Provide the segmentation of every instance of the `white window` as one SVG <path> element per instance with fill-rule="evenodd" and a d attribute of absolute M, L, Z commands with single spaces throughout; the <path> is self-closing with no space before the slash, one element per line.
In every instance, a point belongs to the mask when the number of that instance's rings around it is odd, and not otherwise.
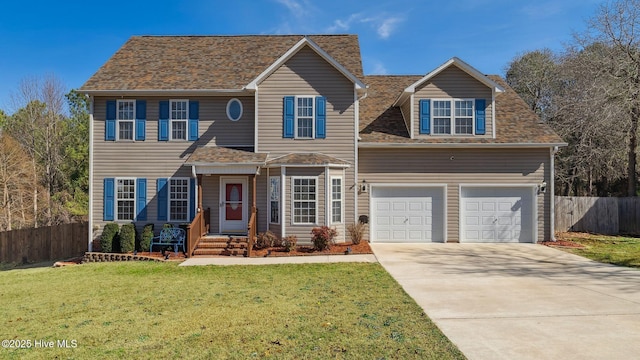
<path fill-rule="evenodd" d="M 134 220 L 135 214 L 135 179 L 131 178 L 124 178 L 120 179 L 116 179 L 116 210 L 115 219 L 118 221 L 130 221 Z"/>
<path fill-rule="evenodd" d="M 169 181 L 169 221 L 175 222 L 180 221 L 184 222 L 188 221 L 189 197 L 189 178 L 171 178 Z"/>
<path fill-rule="evenodd" d="M 292 177 L 292 191 L 293 199 L 292 203 L 293 223 L 294 225 L 301 224 L 316 224 L 317 200 L 317 177 Z"/>
<path fill-rule="evenodd" d="M 332 223 L 342 223 L 343 214 L 343 201 L 342 178 L 340 177 L 331 177 L 331 219 Z"/>
<path fill-rule="evenodd" d="M 135 109 L 135 100 L 117 100 L 117 116 L 116 114 L 118 140 L 134 140 L 134 131 Z"/>
<path fill-rule="evenodd" d="M 433 134 L 473 135 L 474 129 L 474 99 L 448 99 L 446 100 L 432 100 L 432 107 Z"/>
<path fill-rule="evenodd" d="M 279 224 L 280 210 L 280 176 L 271 176 L 270 179 L 270 198 L 269 196 L 270 202 L 270 223 Z"/>
<path fill-rule="evenodd" d="M 314 137 L 314 97 L 308 96 L 296 96 L 295 129 L 296 138 L 311 139 Z"/>
<path fill-rule="evenodd" d="M 170 118 L 171 140 L 186 140 L 187 138 L 188 105 L 188 100 L 170 100 Z"/>

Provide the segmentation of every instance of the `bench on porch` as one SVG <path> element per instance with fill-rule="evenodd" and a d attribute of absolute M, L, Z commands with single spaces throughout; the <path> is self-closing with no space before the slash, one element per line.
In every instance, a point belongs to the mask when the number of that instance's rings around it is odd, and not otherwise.
<path fill-rule="evenodd" d="M 175 227 L 171 228 L 166 227 L 162 229 L 159 236 L 153 238 L 151 242 L 149 251 L 152 252 L 153 245 L 164 246 L 172 246 L 176 255 L 177 255 L 179 246 L 181 247 L 184 254 L 186 254 L 185 244 L 186 240 L 186 233 L 184 229 Z M 164 254 L 165 248 L 163 246 L 162 250 L 163 256 Z"/>

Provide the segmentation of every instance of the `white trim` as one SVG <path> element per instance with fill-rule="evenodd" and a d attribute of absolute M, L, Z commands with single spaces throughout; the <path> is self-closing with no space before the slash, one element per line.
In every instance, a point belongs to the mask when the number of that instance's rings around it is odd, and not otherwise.
<path fill-rule="evenodd" d="M 366 93 L 360 98 L 358 98 L 357 90 L 354 84 L 354 115 L 355 119 L 354 121 L 355 125 L 354 132 L 354 183 L 357 184 L 359 175 L 358 170 L 358 164 L 359 152 L 358 147 L 359 139 L 359 124 L 360 108 L 359 103 L 360 99 L 364 99 L 369 95 Z M 357 221 L 359 215 L 358 204 L 358 195 L 357 186 L 353 186 L 354 206 L 354 222 Z M 343 175 L 346 180 L 346 172 L 344 167 L 343 170 Z"/>
<path fill-rule="evenodd" d="M 116 102 L 116 130 L 115 128 L 116 136 L 116 141 L 135 141 L 136 137 L 136 99 L 117 99 Z M 120 113 L 119 109 L 119 105 L 125 102 L 129 102 L 133 104 L 132 112 L 132 119 L 124 120 L 119 117 Z M 131 133 L 132 135 L 131 139 L 120 139 L 120 124 L 124 122 L 127 123 L 131 123 L 132 131 Z"/>
<path fill-rule="evenodd" d="M 330 191 L 328 184 L 330 178 L 329 169 L 328 167 L 325 167 L 324 172 L 324 181 L 325 187 L 324 185 L 325 195 L 324 193 L 325 199 L 324 220 L 326 220 L 322 223 L 327 226 L 328 226 L 332 223 L 331 222 L 328 216 L 330 207 L 329 200 L 328 202 Z"/>
<path fill-rule="evenodd" d="M 137 177 L 114 177 L 114 222 L 132 222 L 136 221 L 137 209 L 136 210 L 137 204 Z M 118 194 L 118 180 L 133 180 L 133 199 L 122 199 L 122 201 L 133 201 L 133 206 L 132 219 L 128 219 L 120 220 L 118 212 L 118 203 L 119 199 Z"/>
<path fill-rule="evenodd" d="M 286 222 L 285 218 L 286 212 L 285 210 L 286 206 L 286 200 L 285 196 L 286 186 L 286 166 L 282 166 L 281 169 L 281 185 L 282 189 L 281 194 L 282 202 L 280 218 L 281 222 L 281 238 L 284 238 L 286 235 Z"/>
<path fill-rule="evenodd" d="M 188 141 L 189 137 L 189 116 L 190 118 L 189 109 L 189 99 L 169 99 L 169 141 Z M 179 102 L 186 102 L 186 119 L 173 119 L 172 114 L 172 104 Z M 184 122 L 185 126 L 185 130 L 184 131 L 185 135 L 185 139 L 174 139 L 173 134 L 173 122 Z"/>
<path fill-rule="evenodd" d="M 329 215 L 329 219 L 328 223 L 332 225 L 341 224 L 345 224 L 345 193 L 344 188 L 345 190 L 344 179 L 344 174 L 342 175 L 333 175 L 329 177 L 329 184 L 327 187 L 329 190 L 329 196 L 327 197 L 329 205 L 329 209 L 328 213 Z M 334 203 L 333 194 L 333 179 L 340 179 L 340 194 L 341 212 L 340 216 L 342 221 L 336 222 L 333 221 L 333 201 Z"/>
<path fill-rule="evenodd" d="M 356 89 L 364 89 L 367 87 L 345 68 L 309 38 L 305 36 L 273 63 L 264 71 L 248 84 L 244 88 L 252 91 L 258 88 L 256 87 L 297 53 L 305 46 L 308 46 L 348 79 L 355 84 Z"/>
<path fill-rule="evenodd" d="M 89 201 L 88 208 L 89 206 L 88 227 L 88 251 L 91 252 L 93 251 L 93 216 L 94 212 L 93 205 L 94 199 L 93 194 L 94 188 L 93 184 L 94 176 L 94 166 L 93 161 L 94 151 L 93 147 L 94 147 L 94 100 L 93 96 L 89 96 L 89 175 L 88 185 L 89 197 Z"/>
<path fill-rule="evenodd" d="M 294 98 L 294 139 L 307 140 L 311 140 L 315 139 L 316 125 L 316 106 L 315 102 L 316 96 L 310 95 L 295 95 Z M 298 100 L 303 98 L 311 100 L 311 137 L 304 137 L 298 136 L 298 124 L 299 116 L 298 118 L 299 111 L 298 104 Z"/>
<path fill-rule="evenodd" d="M 395 143 L 373 142 L 361 142 L 357 145 L 361 148 L 551 148 L 569 145 L 566 143 L 427 143 L 417 142 Z"/>
<path fill-rule="evenodd" d="M 374 188 L 396 187 L 405 188 L 442 188 L 443 204 L 442 208 L 443 220 L 442 228 L 443 230 L 443 243 L 448 242 L 448 229 L 447 225 L 448 213 L 447 195 L 448 191 L 448 185 L 445 183 L 370 183 L 369 187 L 369 237 L 371 242 L 375 241 L 374 237 L 375 231 L 375 224 L 373 220 L 373 198 Z M 438 242 L 437 240 L 432 242 Z"/>
<path fill-rule="evenodd" d="M 533 234 L 532 235 L 534 244 L 538 242 L 538 203 L 536 194 L 538 185 L 536 184 L 517 184 L 513 183 L 501 184 L 485 184 L 461 183 L 458 187 L 458 207 L 459 211 L 458 234 L 458 241 L 463 243 L 463 208 L 462 203 L 463 199 L 462 192 L 463 188 L 493 188 L 497 189 L 502 188 L 511 188 L 530 189 L 533 209 L 532 210 L 532 214 L 531 221 Z"/>
<path fill-rule="evenodd" d="M 232 98 L 227 102 L 226 109 L 226 113 L 227 117 L 230 121 L 235 122 L 239 121 L 242 117 L 243 113 L 243 106 L 242 101 L 241 101 L 237 98 Z M 232 102 L 236 102 L 239 104 L 240 108 L 240 113 L 237 119 L 233 119 L 230 114 L 229 111 L 230 106 Z"/>
<path fill-rule="evenodd" d="M 558 150 L 556 146 L 555 148 L 550 149 L 550 170 L 549 189 L 548 189 L 550 200 L 550 241 L 556 241 L 555 234 L 555 172 L 555 155 Z"/>
<path fill-rule="evenodd" d="M 319 198 L 318 198 L 320 194 L 319 190 L 320 186 L 319 181 L 319 176 L 291 176 L 291 218 L 290 224 L 296 226 L 303 225 L 318 225 L 319 221 L 319 213 L 318 209 L 319 203 Z M 307 223 L 296 223 L 295 220 L 295 205 L 294 207 L 295 180 L 306 180 L 304 179 L 311 180 L 311 179 L 315 180 L 315 200 L 313 200 L 315 203 L 315 222 Z"/>
<path fill-rule="evenodd" d="M 473 67 L 456 57 L 453 57 L 426 75 L 403 90 L 403 92 L 395 101 L 392 106 L 396 106 L 400 103 L 404 102 L 404 99 L 416 91 L 416 88 L 437 75 L 444 70 L 452 65 L 454 65 L 488 87 L 497 92 L 504 92 L 505 90 L 500 85 L 493 81 Z"/>
<path fill-rule="evenodd" d="M 190 191 L 191 193 L 190 177 L 168 177 L 167 180 L 167 222 L 172 223 L 189 222 L 190 215 L 191 209 L 191 196 Z M 177 220 L 171 218 L 171 180 L 186 180 L 187 182 L 186 187 L 187 185 L 187 197 L 186 220 Z M 197 200 L 197 194 L 193 194 L 196 196 Z M 197 183 L 196 186 L 197 189 Z"/>
<path fill-rule="evenodd" d="M 410 132 L 410 137 L 412 140 L 415 136 L 415 127 L 414 120 L 415 114 L 414 116 L 415 106 L 414 102 L 415 98 L 415 94 L 411 94 L 410 99 L 410 128 L 411 134 Z"/>
<path fill-rule="evenodd" d="M 238 177 L 240 176 L 220 176 L 219 184 L 219 230 L 221 233 L 225 233 L 246 232 L 248 221 L 248 209 L 249 205 L 248 196 L 248 177 L 246 176 Z M 224 209 L 225 207 L 226 187 L 226 182 L 234 182 L 241 183 L 243 187 L 242 192 L 242 221 L 241 219 L 242 224 L 239 230 L 237 229 L 227 229 L 223 227 L 225 221 L 224 217 L 225 213 Z"/>
<path fill-rule="evenodd" d="M 258 153 L 258 139 L 259 117 L 259 102 L 258 97 L 259 99 L 259 93 L 257 85 L 255 89 L 254 100 L 254 143 L 253 148 L 254 146 L 254 152 Z"/>
<path fill-rule="evenodd" d="M 495 108 L 496 102 L 495 103 L 496 92 L 494 91 L 492 91 L 492 105 L 491 109 L 492 119 L 492 138 L 495 139 L 496 137 L 496 111 L 496 106 Z"/>

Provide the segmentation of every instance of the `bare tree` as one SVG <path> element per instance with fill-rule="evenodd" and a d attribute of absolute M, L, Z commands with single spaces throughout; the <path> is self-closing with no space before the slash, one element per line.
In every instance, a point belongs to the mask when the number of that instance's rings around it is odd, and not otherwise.
<path fill-rule="evenodd" d="M 60 166 L 62 159 L 63 128 L 60 123 L 64 116 L 65 92 L 60 80 L 53 76 L 48 76 L 42 79 L 38 78 L 31 78 L 23 80 L 20 84 L 17 93 L 12 96 L 13 105 L 17 110 L 7 122 L 6 129 L 25 149 L 31 158 L 31 162 L 33 170 L 33 210 L 35 214 L 39 214 L 38 203 L 39 196 L 38 192 L 39 184 L 43 184 L 46 190 L 45 194 L 44 220 L 47 225 L 51 224 L 53 218 L 52 209 L 57 205 L 52 203 L 52 195 L 59 189 L 61 177 Z M 39 225 L 38 216 L 34 220 L 35 228 Z"/>
<path fill-rule="evenodd" d="M 606 95 L 608 103 L 617 108 L 615 112 L 619 117 L 610 119 L 610 124 L 626 131 L 627 149 L 627 175 L 628 179 L 627 196 L 637 196 L 637 159 L 638 131 L 640 120 L 640 0 L 619 0 L 600 6 L 595 16 L 588 21 L 589 31 L 584 34 L 575 36 L 578 44 L 585 49 L 598 43 L 601 57 L 592 69 L 594 74 L 600 79 L 603 85 L 600 89 Z"/>
<path fill-rule="evenodd" d="M 19 143 L 6 134 L 0 135 L 0 192 L 2 195 L 0 198 L 0 206 L 3 210 L 4 216 L 0 218 L 0 229 L 5 230 L 11 230 L 16 225 L 20 228 L 30 225 L 30 219 L 36 215 L 28 214 L 24 206 L 25 202 L 29 202 L 29 190 L 32 185 L 30 182 L 32 169 L 29 157 Z M 14 214 L 21 214 L 16 220 Z"/>

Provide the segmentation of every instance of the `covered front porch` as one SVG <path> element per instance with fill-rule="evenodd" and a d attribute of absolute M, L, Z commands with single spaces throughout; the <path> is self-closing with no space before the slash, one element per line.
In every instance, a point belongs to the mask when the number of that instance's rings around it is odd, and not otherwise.
<path fill-rule="evenodd" d="M 239 255 L 250 256 L 256 239 L 258 210 L 257 205 L 257 180 L 261 169 L 266 163 L 267 154 L 258 154 L 251 151 L 219 147 L 200 147 L 186 160 L 185 165 L 191 166 L 192 176 L 197 179 L 196 190 L 196 214 L 192 222 L 187 226 L 186 253 L 188 257 L 196 255 Z"/>

